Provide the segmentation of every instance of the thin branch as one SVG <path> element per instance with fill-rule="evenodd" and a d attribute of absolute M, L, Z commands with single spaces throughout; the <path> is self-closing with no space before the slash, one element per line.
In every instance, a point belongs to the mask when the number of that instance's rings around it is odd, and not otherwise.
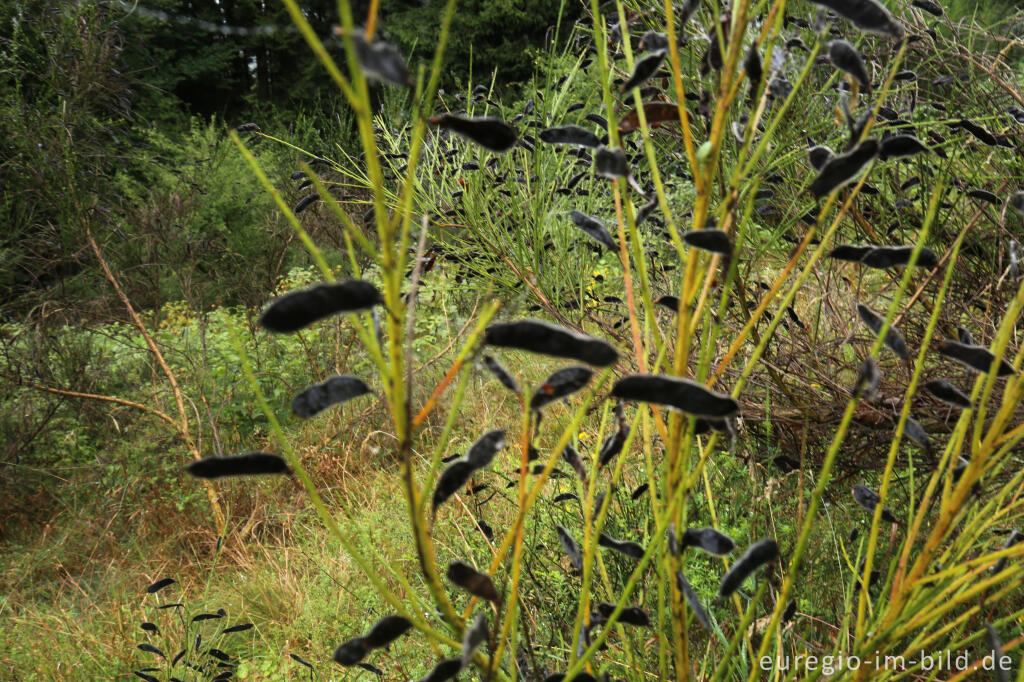
<path fill-rule="evenodd" d="M 19 382 L 23 385 L 33 389 L 58 395 L 113 403 L 141 410 L 157 417 L 177 430 L 179 425 L 167 414 L 144 404 L 129 400 L 112 396 L 74 391 L 47 386 L 30 382 Z"/>

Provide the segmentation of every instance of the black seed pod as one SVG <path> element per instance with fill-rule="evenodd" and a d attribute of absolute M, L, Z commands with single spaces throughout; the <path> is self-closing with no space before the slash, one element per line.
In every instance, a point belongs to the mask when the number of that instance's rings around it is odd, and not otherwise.
<path fill-rule="evenodd" d="M 313 670 L 313 665 L 307 661 L 297 654 L 291 653 L 290 656 L 293 660 L 310 669 Z"/>
<path fill-rule="evenodd" d="M 994 193 L 981 189 L 976 189 L 966 192 L 967 196 L 994 205 L 999 205 L 999 198 Z"/>
<path fill-rule="evenodd" d="M 463 667 L 469 664 L 474 650 L 482 643 L 486 642 L 489 637 L 486 615 L 485 613 L 480 613 L 469 628 L 467 626 L 463 639 L 460 657 L 461 663 Z"/>
<path fill-rule="evenodd" d="M 465 459 L 475 470 L 489 466 L 497 452 L 504 448 L 506 441 L 506 434 L 505 430 L 493 430 L 486 433 L 473 443 L 466 455 Z"/>
<path fill-rule="evenodd" d="M 146 593 L 153 594 L 172 584 L 176 583 L 176 580 L 169 578 L 163 578 L 147 586 Z"/>
<path fill-rule="evenodd" d="M 615 250 L 617 246 L 604 223 L 596 218 L 583 213 L 577 210 L 573 210 L 570 214 L 572 220 L 576 227 L 593 239 L 609 249 Z"/>
<path fill-rule="evenodd" d="M 911 4 L 916 7 L 937 17 L 942 17 L 944 13 L 942 7 L 936 3 L 929 0 L 912 0 Z"/>
<path fill-rule="evenodd" d="M 454 659 L 447 659 L 443 660 L 436 665 L 429 674 L 417 681 L 419 682 L 444 682 L 452 678 L 459 673 L 462 668 L 462 662 L 459 657 Z"/>
<path fill-rule="evenodd" d="M 520 391 L 518 384 L 509 372 L 496 359 L 486 354 L 483 358 L 484 364 L 488 371 L 504 386 L 517 395 Z"/>
<path fill-rule="evenodd" d="M 582 482 L 586 483 L 587 479 L 587 472 L 583 461 L 581 457 L 574 447 L 571 444 L 566 446 L 562 453 L 563 458 L 574 470 Z"/>
<path fill-rule="evenodd" d="M 821 169 L 820 173 L 810 185 L 810 190 L 816 198 L 820 198 L 853 181 L 877 155 L 879 150 L 878 140 L 868 139 L 846 154 L 832 158 Z"/>
<path fill-rule="evenodd" d="M 939 352 L 974 370 L 987 373 L 991 368 L 996 359 L 995 355 L 983 347 L 966 343 L 957 342 L 947 338 L 937 345 Z M 1013 367 L 1005 359 L 1001 359 L 997 367 L 997 376 L 1007 376 L 1015 373 Z"/>
<path fill-rule="evenodd" d="M 808 159 L 810 164 L 814 170 L 819 171 L 830 161 L 836 156 L 832 149 L 824 145 L 815 145 L 808 150 Z"/>
<path fill-rule="evenodd" d="M 872 251 L 875 247 L 868 245 L 861 246 L 857 245 L 844 245 L 835 246 L 828 255 L 833 259 L 854 262 L 859 262 L 868 252 Z"/>
<path fill-rule="evenodd" d="M 598 466 L 603 467 L 608 465 L 622 450 L 626 440 L 629 437 L 630 429 L 628 425 L 623 424 L 617 431 L 606 438 L 599 452 L 599 459 Z"/>
<path fill-rule="evenodd" d="M 336 649 L 333 656 L 333 660 L 343 666 L 350 666 L 354 665 L 360 661 L 366 656 L 370 649 L 367 645 L 362 637 L 357 637 L 346 641 L 339 645 Z"/>
<path fill-rule="evenodd" d="M 298 214 L 302 212 L 312 204 L 320 199 L 319 194 L 314 193 L 302 198 L 299 202 L 297 202 L 293 209 L 293 213 Z"/>
<path fill-rule="evenodd" d="M 349 375 L 336 375 L 320 383 L 312 385 L 297 395 L 291 402 L 291 408 L 293 413 L 301 417 L 312 417 L 334 405 L 342 403 L 370 392 L 370 388 L 359 378 Z"/>
<path fill-rule="evenodd" d="M 145 652 L 154 654 L 159 656 L 162 658 L 166 658 L 166 655 L 158 648 L 150 644 L 146 643 L 141 643 L 137 645 L 138 649 Z"/>
<path fill-rule="evenodd" d="M 682 240 L 690 245 L 703 250 L 727 256 L 731 254 L 732 246 L 728 235 L 722 230 L 711 228 L 687 231 L 682 236 Z"/>
<path fill-rule="evenodd" d="M 761 566 L 779 557 L 779 550 L 776 541 L 767 537 L 751 545 L 740 559 L 733 565 L 722 579 L 719 588 L 719 596 L 723 598 L 729 596 L 735 592 L 749 576 Z"/>
<path fill-rule="evenodd" d="M 618 540 L 602 533 L 599 537 L 599 545 L 616 551 L 635 559 L 639 559 L 643 557 L 644 551 L 641 545 L 635 542 Z"/>
<path fill-rule="evenodd" d="M 1012 530 L 1001 549 L 1006 550 L 1024 541 L 1024 534 L 1017 530 Z M 1004 569 L 1007 561 L 1007 557 L 1002 557 L 996 563 L 992 570 L 993 573 L 999 573 Z"/>
<path fill-rule="evenodd" d="M 676 571 L 676 577 L 677 587 L 683 594 L 690 607 L 694 612 L 695 616 L 704 628 L 710 632 L 712 631 L 709 618 L 705 609 L 698 596 L 681 571 Z"/>
<path fill-rule="evenodd" d="M 905 361 L 909 361 L 909 351 L 902 335 L 895 326 L 890 325 L 883 342 L 896 356 Z M 880 332 L 884 323 L 884 319 L 867 306 L 862 304 L 858 303 L 857 308 L 858 314 L 861 319 L 874 335 L 878 335 Z"/>
<path fill-rule="evenodd" d="M 630 77 L 622 86 L 621 92 L 628 93 L 631 89 L 640 85 L 656 73 L 665 57 L 665 50 L 660 50 L 650 54 L 639 60 L 635 63 L 634 70 Z"/>
<path fill-rule="evenodd" d="M 561 543 L 573 566 L 578 570 L 582 570 L 582 556 L 576 542 L 565 528 L 560 525 L 556 525 L 555 527 Z"/>
<path fill-rule="evenodd" d="M 490 576 L 477 571 L 467 564 L 459 561 L 454 561 L 449 564 L 446 575 L 451 582 L 475 596 L 494 602 L 500 602 L 501 598 Z"/>
<path fill-rule="evenodd" d="M 877 391 L 881 376 L 877 362 L 873 357 L 868 356 L 862 362 L 859 368 L 857 378 L 851 394 L 858 395 L 867 400 L 871 400 L 877 395 Z"/>
<path fill-rule="evenodd" d="M 972 405 L 969 397 L 949 382 L 944 380 L 933 380 L 924 384 L 924 388 L 935 397 L 941 401 L 953 406 L 964 409 L 969 409 Z"/>
<path fill-rule="evenodd" d="M 861 87 L 866 93 L 871 91 L 870 77 L 862 56 L 849 42 L 841 39 L 829 41 L 828 48 L 829 58 L 836 67 L 845 72 L 857 80 Z"/>
<path fill-rule="evenodd" d="M 991 133 L 981 126 L 966 119 L 961 119 L 958 125 L 987 146 L 998 146 L 998 140 Z"/>
<path fill-rule="evenodd" d="M 613 179 L 619 177 L 628 177 L 630 174 L 625 152 L 622 148 L 610 148 L 602 146 L 598 148 L 594 155 L 594 166 L 595 172 L 598 176 Z"/>
<path fill-rule="evenodd" d="M 592 132 L 579 126 L 573 125 L 548 128 L 540 132 L 538 137 L 541 141 L 548 144 L 563 145 L 575 145 L 595 148 L 600 146 L 601 142 L 599 138 Z"/>
<path fill-rule="evenodd" d="M 827 8 L 851 22 L 860 29 L 864 31 L 888 35 L 895 38 L 901 38 L 904 33 L 902 26 L 896 22 L 886 9 L 879 3 L 874 0 L 809 0 L 813 3 Z"/>
<path fill-rule="evenodd" d="M 736 400 L 727 395 L 715 392 L 696 382 L 666 375 L 631 375 L 619 380 L 613 387 L 611 395 L 622 399 L 654 403 L 668 406 L 693 415 L 714 419 L 733 416 L 738 412 L 739 406 Z"/>
<path fill-rule="evenodd" d="M 515 322 L 493 324 L 486 328 L 485 341 L 488 345 L 513 348 L 558 357 L 574 359 L 596 366 L 606 366 L 614 363 L 618 358 L 618 353 L 610 344 L 598 338 L 578 333 L 549 323 L 532 320 L 523 320 Z"/>
<path fill-rule="evenodd" d="M 352 312 L 369 308 L 383 301 L 375 286 L 368 282 L 357 280 L 350 280 L 334 284 L 320 284 L 304 289 L 290 292 L 273 300 L 260 316 L 258 324 L 269 331 L 279 333 L 290 333 L 304 328 L 323 318 L 337 313 Z"/>
<path fill-rule="evenodd" d="M 290 474 L 291 472 L 284 459 L 277 455 L 261 452 L 250 452 L 237 455 L 220 457 L 214 456 L 194 461 L 186 466 L 186 470 L 192 475 L 199 478 L 213 479 L 228 476 L 280 474 Z"/>
<path fill-rule="evenodd" d="M 708 553 L 721 556 L 731 553 L 735 548 L 735 542 L 731 537 L 711 527 L 703 528 L 688 528 L 679 540 L 682 547 L 697 547 Z"/>
<path fill-rule="evenodd" d="M 866 266 L 878 269 L 909 265 L 914 246 L 886 246 L 873 248 L 864 255 L 860 262 Z M 929 248 L 921 247 L 916 263 L 916 267 L 933 268 L 938 265 L 937 255 Z"/>
<path fill-rule="evenodd" d="M 490 117 L 470 118 L 459 115 L 446 113 L 430 118 L 431 123 L 450 130 L 492 151 L 499 152 L 505 152 L 512 148 L 516 143 L 518 136 L 514 128 L 500 119 Z"/>
<path fill-rule="evenodd" d="M 438 506 L 447 500 L 465 484 L 476 468 L 470 463 L 463 459 L 458 459 L 445 468 L 439 478 L 433 497 L 432 503 L 435 513 Z"/>
<path fill-rule="evenodd" d="M 402 54 L 395 46 L 383 41 L 368 43 L 363 32 L 351 32 L 351 36 L 357 59 L 362 70 L 369 79 L 383 81 L 400 86 L 407 86 L 412 85 L 412 80 Z"/>
<path fill-rule="evenodd" d="M 1024 191 L 1018 191 L 1011 196 L 1009 200 L 1009 206 L 1015 210 L 1018 214 L 1024 215 Z"/>
<path fill-rule="evenodd" d="M 757 43 L 752 43 L 748 51 L 744 60 L 744 70 L 749 82 L 749 89 L 748 98 L 753 100 L 763 76 L 763 66 L 760 54 L 757 50 Z"/>
<path fill-rule="evenodd" d="M 404 634 L 412 627 L 412 623 L 407 619 L 398 615 L 389 615 L 379 620 L 370 630 L 363 639 L 367 647 L 374 648 L 380 648 L 385 647 Z"/>
<path fill-rule="evenodd" d="M 638 607 L 628 607 L 621 610 L 618 618 L 618 622 L 639 627 L 650 627 L 650 618 L 643 610 Z M 615 605 L 605 602 L 601 602 L 596 605 L 597 614 L 603 622 L 608 620 L 611 616 L 615 609 Z"/>
<path fill-rule="evenodd" d="M 668 39 L 665 34 L 654 31 L 647 31 L 641 38 L 638 46 L 640 50 L 652 52 L 656 52 L 662 50 L 666 50 L 669 46 Z"/>
<path fill-rule="evenodd" d="M 875 509 L 880 502 L 880 497 L 876 492 L 862 485 L 856 485 L 852 490 L 852 494 L 856 502 L 868 511 L 873 513 Z M 882 514 L 882 519 L 888 522 L 894 523 L 898 523 L 898 520 L 888 507 L 883 507 Z"/>
<path fill-rule="evenodd" d="M 930 449 L 930 439 L 927 432 L 921 424 L 912 417 L 908 417 L 905 423 L 904 432 L 908 437 L 926 450 Z"/>
<path fill-rule="evenodd" d="M 880 146 L 879 155 L 880 160 L 886 160 L 911 156 L 923 153 L 927 153 L 930 150 L 914 136 L 907 134 L 902 134 L 889 137 L 883 139 Z"/>

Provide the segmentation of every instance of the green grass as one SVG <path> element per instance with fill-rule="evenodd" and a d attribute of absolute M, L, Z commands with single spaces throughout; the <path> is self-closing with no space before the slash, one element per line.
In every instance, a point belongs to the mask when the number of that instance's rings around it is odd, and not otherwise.
<path fill-rule="evenodd" d="M 254 622 L 255 630 L 233 636 L 224 650 L 241 657 L 241 679 L 278 680 L 303 679 L 302 667 L 287 656 L 294 652 L 330 674 L 329 653 L 338 642 L 358 632 L 367 621 L 386 614 L 385 605 L 321 528 L 287 483 L 231 484 L 224 491 L 231 513 L 231 529 L 219 555 L 199 498 L 181 512 L 164 503 L 147 511 L 145 497 L 131 489 L 151 482 L 142 476 L 111 494 L 121 504 L 93 510 L 93 520 L 80 511 L 54 516 L 50 531 L 30 541 L 9 543 L 0 571 L 5 588 L 2 671 L 19 679 L 92 679 L 150 664 L 155 657 L 133 649 L 136 642 L 151 641 L 167 652 L 162 639 L 149 639 L 137 626 L 145 620 L 163 624 L 153 604 L 180 600 L 187 603 L 189 614 L 225 607 L 230 622 Z M 350 510 L 351 516 L 338 516 L 341 530 L 383 565 L 397 566 L 406 581 L 418 585 L 417 561 L 409 553 L 409 531 L 393 506 L 398 467 L 368 446 L 362 453 L 341 453 L 330 447 L 319 450 L 301 426 L 291 431 L 309 448 L 308 458 L 332 508 Z M 725 459 L 711 466 L 709 477 L 732 492 L 717 502 L 721 528 L 738 538 L 747 537 L 751 526 L 792 514 L 797 474 L 773 478 L 762 513 L 751 519 L 746 501 L 755 495 L 755 483 L 740 459 Z M 532 570 L 544 594 L 528 606 L 539 617 L 572 596 L 572 580 L 566 581 L 551 523 L 573 523 L 575 503 L 554 505 L 549 499 L 574 487 L 560 482 L 551 491 L 530 537 L 548 546 L 533 553 Z M 485 546 L 470 508 L 461 508 L 434 533 L 446 557 Z M 607 531 L 617 538 L 642 540 L 648 502 L 629 500 L 632 482 L 617 499 L 623 516 Z M 491 424 L 512 423 L 518 408 L 510 397 L 457 427 L 462 436 L 452 444 L 456 451 L 468 445 L 468 436 Z M 428 672 L 412 641 L 373 662 L 393 674 L 417 677 Z M 707 557 L 691 568 L 690 581 L 700 590 L 715 590 L 721 564 Z M 502 492 L 487 505 L 485 519 L 498 532 L 508 523 L 515 502 Z M 492 467 L 505 475 L 485 477 L 492 487 L 502 488 L 516 462 L 506 454 Z M 142 593 L 150 582 L 167 575 L 180 582 L 160 592 L 161 601 Z M 558 638 L 535 643 L 540 660 L 558 661 Z M 472 396 L 491 396 L 494 380 L 481 373 L 471 383 Z M 627 563 L 610 557 L 610 576 L 621 575 Z M 533 365 L 529 374 L 540 378 L 548 369 Z M 348 442 L 360 442 L 369 435 L 361 429 Z M 179 476 L 160 488 L 188 484 Z M 728 611 L 714 611 L 716 619 L 728 620 Z M 194 528 L 185 535 L 174 531 L 182 526 Z"/>

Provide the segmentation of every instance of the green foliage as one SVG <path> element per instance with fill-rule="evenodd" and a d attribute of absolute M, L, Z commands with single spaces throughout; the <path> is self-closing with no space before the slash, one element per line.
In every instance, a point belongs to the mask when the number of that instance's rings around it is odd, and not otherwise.
<path fill-rule="evenodd" d="M 987 2 L 978 2 L 974 0 L 951 0 L 947 3 L 943 3 L 944 10 L 951 20 L 956 21 L 966 20 L 970 22 L 975 22 L 982 26 L 991 27 L 999 22 L 1009 19 L 1019 10 L 1020 4 L 1012 0 L 994 0 Z"/>
<path fill-rule="evenodd" d="M 244 111 L 280 109 L 291 112 L 317 109 L 329 116 L 334 108 L 318 96 L 333 85 L 306 49 L 281 3 L 240 0 L 229 2 L 169 0 L 152 0 L 136 11 L 114 5 L 109 10 L 125 40 L 122 71 L 139 79 L 136 113 L 144 120 L 176 124 L 184 114 L 215 115 L 232 120 Z M 478 77 L 488 78 L 497 69 L 499 82 L 523 81 L 532 74 L 532 52 L 549 40 L 560 13 L 558 3 L 548 0 L 465 3 L 453 26 L 457 36 L 443 83 L 449 87 L 468 82 L 470 55 Z M 413 62 L 429 59 L 436 36 L 434 18 L 444 3 L 437 1 L 382 0 L 380 8 L 381 29 L 414 56 Z M 339 22 L 335 0 L 318 0 L 303 3 L 304 15 L 318 35 L 325 38 Z M 352 13 L 361 25 L 369 9 L 368 0 L 352 3 Z M 342 55 L 340 41 L 331 40 L 326 44 L 337 59 Z M 578 13 L 575 5 L 567 3 L 572 20 Z"/>
<path fill-rule="evenodd" d="M 129 6 L 109 8 L 125 39 L 124 71 L 139 79 L 137 114 L 145 120 L 174 125 L 190 113 L 205 118 L 216 115 L 232 120 L 253 108 L 259 109 L 308 107 L 316 101 L 316 92 L 329 86 L 329 79 L 301 49 L 301 37 L 289 27 L 288 18 L 280 4 L 255 0 L 214 1 L 152 0 L 135 11 Z M 336 3 L 332 0 L 320 0 L 305 3 L 308 18 L 324 36 L 336 20 Z"/>
<path fill-rule="evenodd" d="M 0 436 L 10 445 L 7 461 L 29 472 L 86 469 L 106 488 L 144 481 L 146 486 L 177 489 L 185 459 L 181 444 L 159 431 L 167 425 L 124 404 L 114 405 L 93 401 L 71 402 L 66 395 L 41 392 L 42 387 L 131 401 L 173 414 L 173 401 L 137 327 L 117 322 L 84 328 L 68 326 L 53 329 L 17 324 L 5 325 L 0 336 L 0 392 L 7 408 L 0 413 Z M 250 322 L 246 308 L 217 307 L 210 311 L 194 309 L 185 301 L 173 301 L 143 316 L 184 391 L 185 400 L 197 410 L 192 430 L 208 452 L 227 452 L 242 449 L 266 432 L 268 422 L 238 376 L 239 354 L 228 329 L 245 328 Z M 276 407 L 276 418 L 300 428 L 290 409 L 291 397 L 319 376 L 327 376 L 331 370 L 365 373 L 370 368 L 364 357 L 350 356 L 338 344 L 352 329 L 333 328 L 305 333 L 302 338 L 244 335 L 243 349 L 256 365 L 261 388 Z M 309 269 L 293 269 L 280 283 L 281 291 L 310 283 Z M 4 481 L 4 490 L 13 506 L 26 495 L 23 479 L 13 477 Z M 173 497 L 178 510 L 193 509 L 203 496 L 194 488 Z M 439 330 L 424 321 L 418 347 L 432 353 Z"/>
<path fill-rule="evenodd" d="M 180 585 L 171 579 L 164 579 L 173 581 L 171 585 L 160 587 L 156 581 L 148 588 L 145 598 L 133 615 L 139 624 L 138 639 L 142 640 L 130 654 L 138 661 L 135 667 L 149 673 L 160 672 L 190 676 L 187 670 L 214 677 L 226 671 L 232 671 L 244 660 L 249 659 L 255 633 L 255 624 L 242 622 L 222 606 L 202 603 L 181 594 Z M 215 567 L 219 554 L 219 550 L 211 567 Z M 177 605 L 167 609 L 168 603 Z M 227 631 L 241 626 L 241 630 Z"/>
<path fill-rule="evenodd" d="M 270 200 L 245 178 L 239 159 L 224 143 L 222 126 L 215 121 L 204 124 L 193 118 L 190 129 L 172 137 L 155 129 L 141 132 L 135 164 L 120 171 L 113 180 L 123 189 L 119 226 L 108 247 L 121 272 L 129 273 L 126 282 L 141 305 L 158 308 L 166 300 L 186 299 L 196 309 L 207 309 L 212 305 L 254 304 L 258 296 L 272 289 L 284 265 L 289 264 L 285 234 L 270 219 Z M 286 156 L 279 148 L 271 154 L 282 166 Z M 127 264 L 135 262 L 147 265 L 131 269 Z"/>
<path fill-rule="evenodd" d="M 442 82 L 448 88 L 464 86 L 470 82 L 471 75 L 475 83 L 489 83 L 494 73 L 500 85 L 512 82 L 523 84 L 533 75 L 533 62 L 538 50 L 545 50 L 549 44 L 560 45 L 580 12 L 578 3 L 553 0 L 469 0 L 460 3 L 452 24 L 452 35 L 447 47 Z M 390 33 L 396 42 L 412 52 L 414 59 L 428 60 L 438 39 L 438 18 L 446 3 L 442 0 L 428 0 L 404 10 L 390 12 L 386 1 L 383 7 L 382 29 Z"/>
<path fill-rule="evenodd" d="M 0 9 L 0 222 L 5 230 L 0 249 L 0 287 L 5 293 L 3 305 L 17 304 L 21 295 L 64 285 L 65 280 L 81 270 L 81 222 L 88 210 L 110 210 L 117 191 L 107 180 L 120 165 L 130 143 L 125 119 L 130 115 L 129 82 L 116 68 L 121 50 L 120 36 L 97 6 L 39 1 L 5 3 Z"/>

